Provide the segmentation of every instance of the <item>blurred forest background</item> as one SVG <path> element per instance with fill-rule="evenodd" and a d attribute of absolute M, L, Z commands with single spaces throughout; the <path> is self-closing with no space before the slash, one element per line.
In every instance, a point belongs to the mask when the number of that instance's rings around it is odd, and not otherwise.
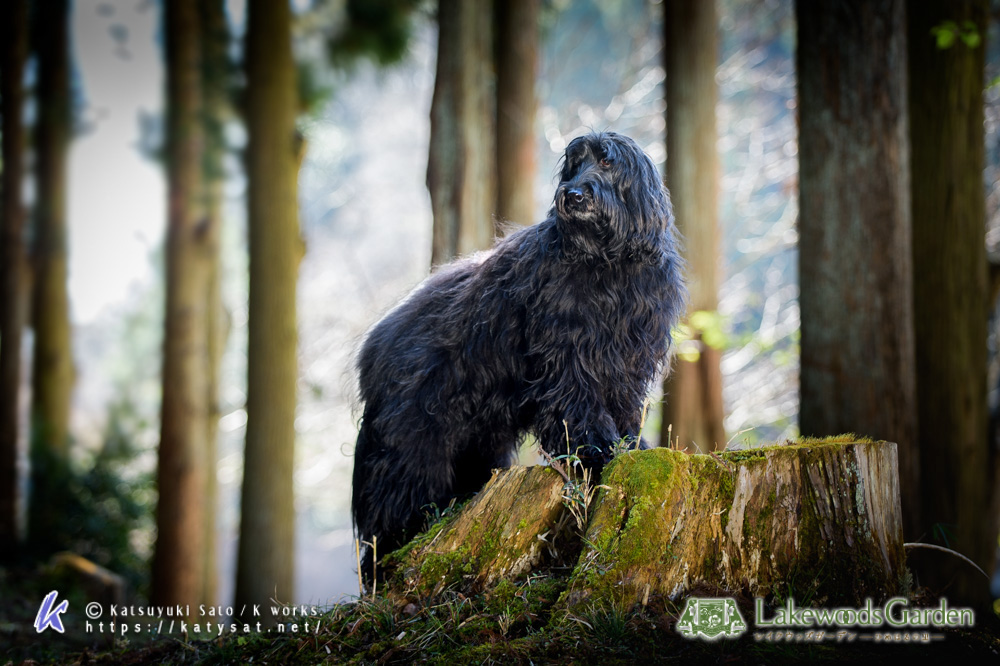
<path fill-rule="evenodd" d="M 358 593 L 349 509 L 357 392 L 352 359 L 366 329 L 428 274 L 433 263 L 483 244 L 444 224 L 458 201 L 480 200 L 488 239 L 494 218 L 530 225 L 549 209 L 562 150 L 572 138 L 593 129 L 632 135 L 664 171 L 691 254 L 692 311 L 678 346 L 679 360 L 664 412 L 657 391 L 646 430 L 654 442 L 670 434 L 681 448 L 711 450 L 847 431 L 899 441 L 908 538 L 958 547 L 992 571 L 996 542 L 996 428 L 987 435 L 987 417 L 1000 403 L 1000 319 L 994 316 L 996 273 L 986 263 L 1000 254 L 1000 2 L 930 3 L 938 14 L 905 17 L 899 2 L 864 3 L 876 37 L 842 40 L 843 79 L 823 79 L 803 42 L 829 48 L 823 25 L 850 32 L 855 20 L 817 3 L 798 16 L 792 0 L 689 2 L 554 0 L 499 3 L 496 15 L 471 8 L 479 3 L 332 0 L 180 2 L 11 2 L 3 40 L 4 244 L 0 469 L 4 470 L 0 544 L 10 568 L 0 571 L 0 591 L 10 590 L 12 572 L 67 550 L 125 577 L 130 593 L 162 603 L 264 598 L 288 574 L 284 600 L 328 604 Z M 887 395 L 863 389 L 885 353 L 920 371 L 921 342 L 962 355 L 960 384 L 974 385 L 970 449 L 940 447 L 952 462 L 920 476 L 916 416 L 936 411 L 913 374 L 887 369 Z M 935 161 L 980 203 L 960 213 L 981 253 L 957 249 L 954 264 L 938 269 L 908 249 L 929 228 L 931 248 L 960 233 L 947 216 L 917 221 L 937 183 L 921 179 L 919 159 Z M 949 310 L 921 310 L 920 276 L 972 267 L 974 340 L 953 342 L 920 333 L 919 321 L 953 321 Z M 806 292 L 818 282 L 875 286 L 840 301 L 825 294 L 811 324 L 843 338 L 843 385 L 810 384 L 804 335 Z M 938 99 L 973 115 L 971 129 L 949 135 L 921 116 Z M 475 194 L 450 192 L 462 150 L 485 161 Z M 862 91 L 833 112 L 813 106 L 796 127 L 805 99 L 823 101 L 819 83 Z M 955 543 L 955 510 L 968 518 L 972 505 L 981 537 Z M 927 68 L 928 103 L 913 72 L 922 48 L 945 65 Z M 874 320 L 878 331 L 858 342 L 862 361 L 854 365 L 845 330 L 865 330 Z M 852 411 L 851 402 L 892 415 L 897 398 L 905 404 L 887 425 Z M 529 72 L 527 93 L 503 86 L 505 66 Z M 484 117 L 468 81 L 480 81 L 498 101 Z M 295 472 L 274 490 L 266 479 L 292 464 Z M 799 192 L 814 192 L 812 213 L 800 215 Z M 901 321 L 903 332 L 882 335 L 881 318 Z M 951 518 L 933 518 L 925 506 L 949 506 Z M 929 158 L 918 137 L 940 136 Z M 477 112 L 497 138 L 476 134 Z M 956 499 L 959 485 L 977 487 L 974 498 Z M 506 125 L 504 100 L 521 100 Z M 800 250 L 810 253 L 800 292 Z M 930 486 L 943 488 L 936 500 L 920 494 Z M 822 132 L 840 121 L 844 134 Z"/>

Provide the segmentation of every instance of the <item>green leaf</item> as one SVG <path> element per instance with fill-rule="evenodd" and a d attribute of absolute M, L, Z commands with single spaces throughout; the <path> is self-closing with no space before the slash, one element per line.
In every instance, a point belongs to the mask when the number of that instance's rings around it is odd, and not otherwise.
<path fill-rule="evenodd" d="M 672 329 L 671 336 L 675 344 L 679 344 L 692 339 L 693 335 L 693 332 L 691 327 L 684 323 L 679 323 Z"/>
<path fill-rule="evenodd" d="M 955 21 L 947 20 L 932 28 L 930 32 L 936 40 L 937 48 L 943 50 L 951 48 L 959 38 L 968 48 L 976 48 L 983 42 L 977 24 L 970 20 L 965 20 L 960 27 Z"/>
<path fill-rule="evenodd" d="M 937 49 L 944 50 L 949 48 L 954 44 L 956 35 L 952 31 L 945 29 L 936 29 L 932 31 L 936 38 Z"/>
<path fill-rule="evenodd" d="M 978 47 L 981 42 L 981 38 L 978 32 L 965 32 L 961 34 L 962 41 L 970 48 L 974 48 Z"/>
<path fill-rule="evenodd" d="M 715 349 L 724 349 L 728 344 L 728 338 L 724 330 L 722 316 L 716 311 L 699 310 L 691 313 L 689 320 L 691 327 L 700 333 L 702 342 L 708 346 Z"/>

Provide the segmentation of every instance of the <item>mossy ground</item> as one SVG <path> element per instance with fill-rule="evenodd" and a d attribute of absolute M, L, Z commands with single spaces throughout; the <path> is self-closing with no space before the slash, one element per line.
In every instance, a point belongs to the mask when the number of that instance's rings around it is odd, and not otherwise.
<path fill-rule="evenodd" d="M 319 630 L 306 633 L 227 635 L 207 642 L 163 638 L 144 645 L 120 641 L 89 652 L 55 656 L 52 651 L 11 655 L 14 659 L 30 656 L 44 662 L 82 664 L 227 664 L 234 663 L 309 664 L 322 662 L 344 664 L 397 663 L 463 664 L 468 663 L 598 663 L 605 664 L 660 663 L 868 663 L 892 658 L 923 663 L 930 659 L 944 661 L 960 655 L 968 663 L 991 663 L 1000 659 L 1000 626 L 995 618 L 980 617 L 975 631 L 947 632 L 945 639 L 928 644 L 818 643 L 765 642 L 755 639 L 753 600 L 735 595 L 750 630 L 738 639 L 712 642 L 686 639 L 674 629 L 686 598 L 671 599 L 653 594 L 643 603 L 616 603 L 613 589 L 603 595 L 593 594 L 587 602 L 568 611 L 562 599 L 571 581 L 571 570 L 556 568 L 512 581 L 505 579 L 476 593 L 460 592 L 456 582 L 418 593 L 392 581 L 379 586 L 379 595 L 336 607 L 314 619 Z M 709 466 L 763 461 L 767 449 L 754 449 L 711 456 L 687 456 L 674 452 L 642 457 L 623 455 L 608 472 L 617 468 L 641 500 L 625 505 L 625 492 L 613 512 L 592 515 L 590 535 L 598 539 L 597 550 L 614 548 L 613 537 L 600 544 L 603 532 L 595 522 L 613 517 L 636 535 L 656 524 L 651 517 L 659 500 L 682 482 L 687 490 L 704 491 L 708 484 L 698 481 Z M 394 557 L 404 558 L 410 550 L 449 528 L 447 517 Z M 851 440 L 814 440 L 790 445 L 817 449 Z M 801 582 L 790 576 L 786 586 L 801 606 L 810 602 L 800 596 Z M 715 589 L 691 590 L 692 596 L 733 596 L 732 592 Z M 587 582 L 599 585 L 603 577 L 596 567 Z M 734 492 L 724 484 L 713 492 Z M 604 499 L 614 506 L 615 495 Z"/>
<path fill-rule="evenodd" d="M 703 663 L 789 664 L 798 663 L 864 663 L 891 658 L 926 663 L 927 658 L 945 660 L 960 654 L 967 663 L 990 663 L 1000 652 L 1000 631 L 995 627 L 981 627 L 974 632 L 949 632 L 944 640 L 925 645 L 822 642 L 818 644 L 755 641 L 751 600 L 739 599 L 741 612 L 752 628 L 739 639 L 711 642 L 687 639 L 678 634 L 674 626 L 682 609 L 665 598 L 652 598 L 646 606 L 627 610 L 597 605 L 572 615 L 559 609 L 557 599 L 567 583 L 563 574 L 501 582 L 482 594 L 467 596 L 451 590 L 422 600 L 387 594 L 336 607 L 316 619 L 320 626 L 318 633 L 229 635 L 210 641 L 159 640 L 133 650 L 120 641 L 112 650 L 64 656 L 54 662 L 77 664 L 224 664 L 241 663 L 296 664 L 335 663 L 339 664 L 412 663 L 440 664 Z M 717 595 L 722 591 L 702 590 L 700 594 Z"/>

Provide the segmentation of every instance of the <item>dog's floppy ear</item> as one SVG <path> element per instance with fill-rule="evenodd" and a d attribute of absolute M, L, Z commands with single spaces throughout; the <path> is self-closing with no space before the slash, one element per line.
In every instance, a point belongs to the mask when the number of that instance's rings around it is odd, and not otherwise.
<path fill-rule="evenodd" d="M 560 160 L 558 167 L 560 176 L 560 182 L 566 182 L 572 179 L 574 172 L 579 166 L 574 158 L 581 150 L 580 145 L 586 143 L 588 137 L 582 136 L 574 139 L 567 145 Z"/>
<path fill-rule="evenodd" d="M 614 134 L 613 140 L 618 158 L 626 168 L 620 172 L 619 188 L 628 219 L 621 222 L 628 228 L 624 229 L 630 253 L 640 257 L 653 255 L 662 249 L 662 245 L 672 231 L 673 221 L 672 207 L 667 190 L 655 165 L 639 146 L 630 138 Z"/>

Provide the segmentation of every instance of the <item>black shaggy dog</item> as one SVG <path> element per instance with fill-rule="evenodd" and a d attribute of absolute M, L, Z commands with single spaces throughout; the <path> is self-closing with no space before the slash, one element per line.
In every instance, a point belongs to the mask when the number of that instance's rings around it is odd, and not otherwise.
<path fill-rule="evenodd" d="M 531 431 L 550 454 L 566 453 L 568 440 L 584 463 L 599 470 L 619 442 L 638 444 L 643 401 L 667 358 L 671 329 L 684 310 L 686 297 L 670 200 L 655 166 L 631 138 L 606 131 L 574 139 L 566 151 L 553 207 L 545 221 L 512 234 L 490 250 L 443 266 L 368 332 L 357 361 L 364 410 L 356 447 L 353 480 L 353 518 L 361 540 L 378 539 L 379 552 L 390 552 L 421 528 L 428 505 L 445 506 L 454 497 L 479 490 L 495 468 L 509 465 L 522 435 Z M 371 571 L 369 549 L 364 571 Z"/>

